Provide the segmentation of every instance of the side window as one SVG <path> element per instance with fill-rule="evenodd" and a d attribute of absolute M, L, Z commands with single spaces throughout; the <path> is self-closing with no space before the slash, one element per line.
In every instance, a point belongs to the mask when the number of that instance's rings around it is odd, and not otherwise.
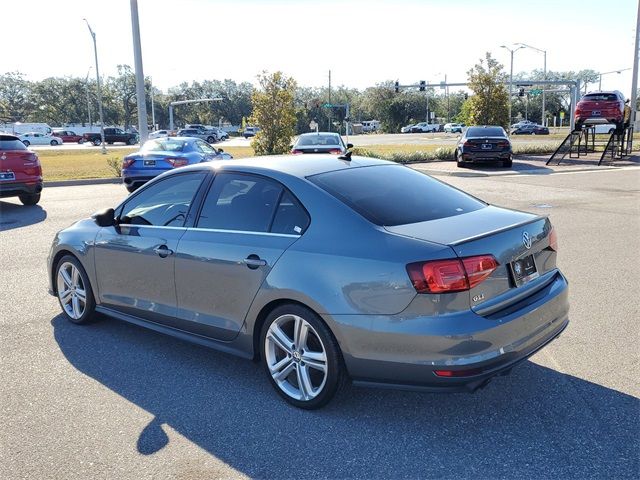
<path fill-rule="evenodd" d="M 175 175 L 152 185 L 142 191 L 125 204 L 119 217 L 121 224 L 181 227 L 184 223 L 191 203 L 201 183 L 206 175 L 203 171 L 192 173 Z"/>
<path fill-rule="evenodd" d="M 310 222 L 309 216 L 305 210 L 289 191 L 285 191 L 280 200 L 270 232 L 275 233 L 301 235 L 306 229 Z"/>
<path fill-rule="evenodd" d="M 197 141 L 196 143 L 198 147 L 198 148 L 202 153 L 209 154 L 213 154 L 217 153 L 215 149 L 205 142 L 201 141 Z"/>
<path fill-rule="evenodd" d="M 258 176 L 229 173 L 221 173 L 216 176 L 212 186 L 206 197 L 197 225 L 198 227 L 215 229 L 258 232 L 268 232 L 277 206 L 279 202 L 283 189 L 278 183 Z"/>

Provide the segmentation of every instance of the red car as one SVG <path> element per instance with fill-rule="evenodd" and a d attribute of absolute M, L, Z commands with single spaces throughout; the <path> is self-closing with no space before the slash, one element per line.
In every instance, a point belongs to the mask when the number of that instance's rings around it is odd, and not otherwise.
<path fill-rule="evenodd" d="M 77 135 L 74 131 L 60 130 L 54 130 L 53 135 L 60 137 L 64 143 L 83 143 L 83 139 L 82 135 Z"/>
<path fill-rule="evenodd" d="M 38 156 L 33 152 L 28 150 L 18 137 L 8 134 L 0 134 L 0 198 L 18 196 L 23 205 L 36 205 L 40 199 L 43 186 L 42 171 Z"/>
<path fill-rule="evenodd" d="M 612 91 L 608 92 L 602 91 L 587 94 L 577 103 L 575 113 L 575 126 L 576 130 L 581 130 L 583 125 L 602 124 L 615 124 L 618 130 L 622 130 L 623 126 L 624 110 L 624 97 L 622 93 L 618 91 Z"/>

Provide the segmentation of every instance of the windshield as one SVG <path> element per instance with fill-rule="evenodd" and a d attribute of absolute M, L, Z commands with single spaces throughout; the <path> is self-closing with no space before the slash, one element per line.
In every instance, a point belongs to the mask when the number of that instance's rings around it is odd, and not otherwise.
<path fill-rule="evenodd" d="M 317 135 L 301 136 L 298 141 L 297 146 L 325 145 L 340 145 L 340 138 L 336 135 L 325 135 L 319 134 Z"/>
<path fill-rule="evenodd" d="M 142 149 L 144 151 L 161 151 L 178 152 L 182 152 L 186 146 L 186 142 L 182 140 L 178 140 L 167 138 L 161 138 L 163 139 L 158 139 L 147 141 L 144 145 Z"/>
<path fill-rule="evenodd" d="M 495 137 L 506 137 L 506 134 L 502 128 L 503 127 L 469 127 L 466 134 L 467 138 Z"/>
<path fill-rule="evenodd" d="M 310 176 L 309 180 L 340 200 L 374 224 L 382 226 L 391 226 L 415 223 L 449 217 L 477 210 L 483 208 L 486 204 L 452 187 L 408 167 L 397 165 L 382 165 L 341 170 Z"/>

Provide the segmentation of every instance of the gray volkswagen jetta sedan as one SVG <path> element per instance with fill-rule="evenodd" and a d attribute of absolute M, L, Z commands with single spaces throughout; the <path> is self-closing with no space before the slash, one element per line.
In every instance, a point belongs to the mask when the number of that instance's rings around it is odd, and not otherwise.
<path fill-rule="evenodd" d="M 498 374 L 504 374 L 558 336 L 568 324 L 568 285 L 556 265 L 557 237 L 549 220 L 545 217 L 493 206 L 408 167 L 374 159 L 348 156 L 268 157 L 186 166 L 157 177 L 113 208 L 106 209 L 57 233 L 48 260 L 50 292 L 58 297 L 64 315 L 73 323 L 87 323 L 96 312 L 261 362 L 276 391 L 294 406 L 310 409 L 324 406 L 347 379 L 356 384 L 438 392 L 477 390 Z"/>

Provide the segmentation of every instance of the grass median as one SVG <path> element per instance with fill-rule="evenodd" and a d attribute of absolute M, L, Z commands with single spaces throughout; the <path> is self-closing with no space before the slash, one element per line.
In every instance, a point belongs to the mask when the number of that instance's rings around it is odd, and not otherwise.
<path fill-rule="evenodd" d="M 93 148 L 73 150 L 38 150 L 37 153 L 42 165 L 44 181 L 54 181 L 100 178 L 116 178 L 116 171 L 108 165 L 110 160 L 120 164 L 125 156 L 138 150 L 137 146 L 130 148 L 107 149 L 107 154 L 102 154 L 100 148 Z M 237 158 L 253 156 L 253 150 L 249 147 L 223 147 L 224 150 Z"/>

